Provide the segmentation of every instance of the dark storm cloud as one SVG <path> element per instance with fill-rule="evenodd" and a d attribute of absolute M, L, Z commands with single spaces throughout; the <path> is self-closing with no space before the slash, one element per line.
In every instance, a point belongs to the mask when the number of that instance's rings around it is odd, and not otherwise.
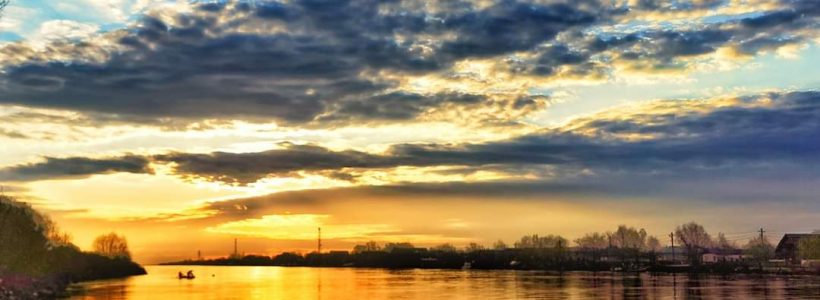
<path fill-rule="evenodd" d="M 570 28 L 592 25 L 607 13 L 607 9 L 591 1 L 576 5 L 563 3 L 538 4 L 521 1 L 503 1 L 480 10 L 467 2 L 455 5 L 464 9 L 438 12 L 405 9 L 400 2 L 350 1 L 294 1 L 286 4 L 270 2 L 234 2 L 197 5 L 195 13 L 175 15 L 172 20 L 147 15 L 131 28 L 107 34 L 105 38 L 118 47 L 114 50 L 97 48 L 87 42 L 54 44 L 53 50 L 75 58 L 71 61 L 59 61 L 40 56 L 25 47 L 15 45 L 4 48 L 15 60 L 4 66 L 0 81 L 0 102 L 110 114 L 136 122 L 148 122 L 166 118 L 198 119 L 207 118 L 228 118 L 273 120 L 294 124 L 323 120 L 409 120 L 430 109 L 447 105 L 481 106 L 481 96 L 466 96 L 414 94 L 394 90 L 397 83 L 366 74 L 383 71 L 411 74 L 441 71 L 463 58 L 503 54 L 510 51 L 527 50 Z M 439 39 L 443 35 L 452 35 L 455 39 Z M 265 29 L 248 32 L 249 27 Z M 94 59 L 85 57 L 97 54 Z"/>
<path fill-rule="evenodd" d="M 444 20 L 447 28 L 453 29 L 460 34 L 455 41 L 445 42 L 442 48 L 442 52 L 455 57 L 492 56 L 517 51 L 530 49 L 545 41 L 550 40 L 559 33 L 573 26 L 590 25 L 598 21 L 599 15 L 577 9 L 585 5 L 599 6 L 592 1 L 579 1 L 574 5 L 561 3 L 546 5 L 534 5 L 530 3 L 511 1 L 502 1 L 488 9 Z"/>
<path fill-rule="evenodd" d="M 608 1 L 559 1 L 549 2 L 501 0 L 483 6 L 469 1 L 416 2 L 410 1 L 326 1 L 304 0 L 285 3 L 267 1 L 194 4 L 194 12 L 161 16 L 146 15 L 131 27 L 106 34 L 99 40 L 53 42 L 42 54 L 23 44 L 10 44 L 1 49 L 8 57 L 0 75 L 0 103 L 67 109 L 99 115 L 109 114 L 108 120 L 151 123 L 196 121 L 209 118 L 272 121 L 290 124 L 336 125 L 348 122 L 413 120 L 427 112 L 444 107 L 478 108 L 494 104 L 487 95 L 464 97 L 445 92 L 423 94 L 397 90 L 398 82 L 379 75 L 384 72 L 409 76 L 449 71 L 453 63 L 470 58 L 508 58 L 518 53 L 530 53 L 534 59 L 509 59 L 510 71 L 542 76 L 606 76 L 609 64 L 617 60 L 636 61 L 660 68 L 681 66 L 676 59 L 711 53 L 722 47 L 734 47 L 747 55 L 805 41 L 820 12 L 811 1 L 783 1 L 779 9 L 739 20 L 735 19 L 685 30 L 670 28 L 659 31 L 646 30 L 625 34 L 599 32 L 596 26 L 617 24 L 619 18 L 646 13 L 703 10 L 725 5 L 725 1 L 641 1 L 632 6 L 614 5 Z M 507 105 L 514 111 L 525 106 Z M 571 38 L 559 40 L 561 33 Z"/>
<path fill-rule="evenodd" d="M 251 183 L 270 175 L 285 176 L 298 171 L 334 170 L 344 168 L 374 168 L 395 166 L 386 158 L 357 151 L 343 151 L 335 152 L 319 146 L 285 144 L 285 148 L 255 153 L 231 153 L 219 152 L 203 154 L 174 153 L 153 157 L 160 162 L 173 162 L 176 166 L 176 173 L 185 176 L 205 178 L 212 180 L 233 183 Z"/>
<path fill-rule="evenodd" d="M 447 166 L 462 167 L 465 173 L 471 168 L 483 168 L 512 174 L 531 173 L 540 168 L 550 168 L 537 176 L 573 178 L 590 174 L 621 177 L 661 175 L 678 178 L 719 176 L 729 178 L 735 176 L 782 177 L 789 173 L 811 178 L 820 178 L 820 172 L 811 172 L 820 162 L 820 91 L 767 94 L 738 98 L 739 104 L 731 106 L 716 105 L 703 107 L 689 101 L 657 101 L 635 112 L 619 112 L 617 118 L 608 117 L 606 113 L 575 121 L 565 127 L 546 130 L 506 140 L 477 144 L 396 144 L 383 153 L 370 153 L 352 150 L 336 151 L 315 145 L 282 144 L 280 149 L 251 153 L 234 153 L 218 152 L 206 154 L 174 153 L 144 157 L 126 156 L 121 158 L 100 160 L 84 158 L 49 158 L 44 162 L 1 169 L 4 180 L 36 180 L 65 176 L 115 172 L 149 173 L 148 162 L 171 164 L 176 175 L 235 184 L 248 184 L 267 177 L 299 176 L 298 172 L 344 175 L 346 181 L 354 178 L 355 170 L 388 169 L 402 166 L 417 167 Z"/>
<path fill-rule="evenodd" d="M 0 169 L 0 181 L 6 181 L 10 182 L 19 181 L 31 181 L 55 179 L 76 178 L 81 178 L 97 174 L 103 174 L 120 172 L 150 174 L 153 172 L 149 165 L 149 159 L 144 157 L 133 155 L 122 156 L 122 157 L 98 159 L 81 157 L 61 158 L 46 157 L 45 161 L 34 163 L 19 165 Z"/>
<path fill-rule="evenodd" d="M 562 43 L 545 47 L 541 47 L 536 50 L 539 54 L 536 60 L 528 61 L 510 61 L 511 72 L 520 73 L 528 73 L 541 76 L 549 76 L 556 75 L 560 68 L 566 66 L 571 66 L 580 74 L 586 74 L 594 70 L 595 63 L 590 62 L 590 57 L 596 52 L 590 51 L 570 48 Z"/>
<path fill-rule="evenodd" d="M 673 173 L 686 174 L 724 170 L 729 177 L 733 169 L 748 171 L 758 166 L 764 171 L 778 176 L 776 166 L 817 165 L 820 160 L 820 92 L 811 91 L 748 97 L 745 101 L 754 102 L 763 97 L 772 98 L 773 106 L 758 105 L 717 108 L 705 113 L 685 107 L 688 103 L 663 102 L 659 105 L 672 105 L 679 110 L 674 113 L 656 113 L 651 110 L 616 119 L 603 118 L 578 121 L 572 132 L 549 130 L 503 141 L 480 144 L 396 144 L 383 154 L 372 154 L 355 151 L 333 151 L 317 146 L 302 146 L 290 145 L 285 148 L 258 153 L 170 154 L 155 159 L 176 164 L 179 175 L 198 177 L 228 182 L 249 183 L 268 176 L 285 176 L 296 171 L 335 171 L 343 169 L 367 169 L 406 166 L 424 167 L 435 166 L 506 167 L 511 174 L 525 166 L 539 165 L 556 167 L 558 172 L 569 174 L 580 173 L 584 170 L 632 174 Z M 653 137 L 638 141 L 616 137 L 637 134 Z M 573 132 L 588 132 L 587 136 Z"/>
<path fill-rule="evenodd" d="M 713 9 L 724 5 L 728 3 L 728 0 L 716 0 L 694 1 L 686 1 L 650 0 L 637 0 L 632 8 L 637 10 L 658 11 L 662 12 L 675 11 L 701 10 L 704 9 Z"/>
<path fill-rule="evenodd" d="M 747 55 L 756 55 L 762 51 L 774 50 L 784 46 L 804 43 L 816 37 L 816 25 L 820 20 L 820 9 L 811 1 L 781 1 L 778 9 L 759 12 L 753 16 L 741 18 L 731 18 L 725 15 L 723 21 L 698 24 L 685 30 L 668 26 L 659 26 L 663 29 L 649 29 L 621 32 L 594 31 L 590 33 L 570 35 L 559 44 L 534 49 L 539 55 L 537 59 L 511 63 L 511 70 L 542 76 L 554 76 L 560 67 L 570 67 L 574 75 L 598 75 L 607 73 L 599 62 L 623 62 L 635 64 L 646 70 L 676 68 L 681 69 L 687 66 L 686 58 L 713 53 L 721 48 L 730 48 Z M 700 1 L 696 3 L 683 1 L 640 1 L 629 8 L 633 11 L 627 17 L 648 13 L 679 12 L 708 9 L 726 5 L 727 1 Z"/>
<path fill-rule="evenodd" d="M 429 95 L 424 95 L 416 93 L 396 92 L 380 95 L 343 103 L 331 114 L 326 117 L 321 117 L 322 120 L 357 119 L 410 120 L 423 113 L 425 109 L 432 107 L 441 107 L 449 104 L 467 107 L 480 104 L 486 101 L 488 97 L 481 95 L 454 93 L 448 93 Z M 524 107 L 514 107 L 520 109 Z"/>

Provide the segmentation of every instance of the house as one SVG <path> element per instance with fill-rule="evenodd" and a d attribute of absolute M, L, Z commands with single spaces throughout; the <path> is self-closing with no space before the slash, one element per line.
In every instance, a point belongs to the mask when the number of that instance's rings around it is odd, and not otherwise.
<path fill-rule="evenodd" d="M 706 264 L 715 263 L 726 263 L 737 262 L 741 261 L 744 257 L 741 249 L 727 249 L 711 248 L 705 250 L 701 257 L 701 262 Z"/>
<path fill-rule="evenodd" d="M 681 264 L 686 262 L 687 256 L 687 251 L 684 247 L 680 246 L 671 247 L 667 246 L 660 250 L 658 254 L 658 261 L 665 262 L 675 264 Z"/>
<path fill-rule="evenodd" d="M 798 245 L 801 239 L 812 237 L 820 237 L 820 234 L 812 233 L 814 234 L 793 234 L 785 234 L 778 244 L 775 250 L 775 254 L 777 258 L 784 259 L 789 263 L 793 263 L 800 264 L 800 259 L 798 255 Z"/>

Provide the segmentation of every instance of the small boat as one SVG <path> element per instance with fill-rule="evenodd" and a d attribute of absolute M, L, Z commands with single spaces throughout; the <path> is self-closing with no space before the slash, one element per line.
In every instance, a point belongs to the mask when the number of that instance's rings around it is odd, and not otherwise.
<path fill-rule="evenodd" d="M 188 271 L 184 276 L 182 272 L 179 272 L 178 274 L 178 278 L 181 279 L 195 279 L 195 274 L 194 276 L 193 271 Z"/>

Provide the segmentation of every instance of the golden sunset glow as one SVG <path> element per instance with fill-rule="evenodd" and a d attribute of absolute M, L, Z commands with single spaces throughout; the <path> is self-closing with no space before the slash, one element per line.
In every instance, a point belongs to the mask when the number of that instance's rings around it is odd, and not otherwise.
<path fill-rule="evenodd" d="M 743 232 L 765 226 L 772 236 L 815 229 L 818 215 L 820 88 L 818 10 L 806 1 L 560 1 L 426 1 L 310 3 L 299 1 L 69 1 L 12 1 L 0 19 L 0 177 L 3 192 L 49 215 L 80 249 L 89 250 L 96 236 L 112 231 L 127 236 L 136 261 L 154 263 L 192 258 L 199 250 L 207 259 L 230 255 L 236 238 L 242 253 L 270 255 L 290 251 L 309 253 L 316 248 L 317 230 L 321 226 L 325 249 L 347 251 L 364 242 L 408 242 L 418 246 L 512 243 L 524 234 L 554 234 L 573 239 L 624 224 L 644 227 L 650 236 L 666 236 L 673 227 L 694 219 L 720 232 Z"/>

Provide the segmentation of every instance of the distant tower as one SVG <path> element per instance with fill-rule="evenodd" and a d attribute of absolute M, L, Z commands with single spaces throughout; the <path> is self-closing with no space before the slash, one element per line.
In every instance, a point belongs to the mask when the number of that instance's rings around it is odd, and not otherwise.
<path fill-rule="evenodd" d="M 238 257 L 238 251 L 237 238 L 235 238 L 234 243 L 234 257 Z"/>
<path fill-rule="evenodd" d="M 318 230 L 318 234 L 317 249 L 317 253 L 321 254 L 322 247 L 321 232 L 321 227 L 319 227 Z"/>
<path fill-rule="evenodd" d="M 197 253 L 197 260 L 202 260 L 201 251 L 202 250 L 198 250 Z"/>

